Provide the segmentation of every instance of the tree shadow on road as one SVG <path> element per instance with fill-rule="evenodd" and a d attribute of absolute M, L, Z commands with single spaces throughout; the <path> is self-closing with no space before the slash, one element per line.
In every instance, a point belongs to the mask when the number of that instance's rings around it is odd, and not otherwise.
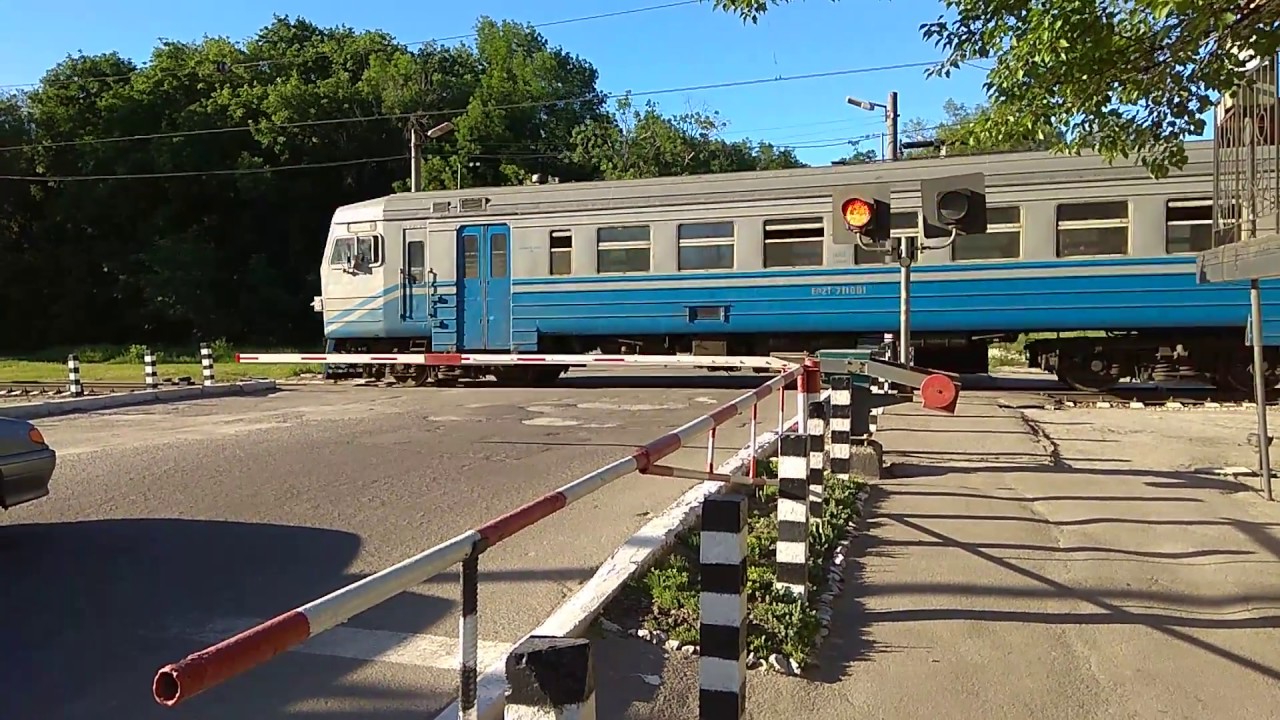
<path fill-rule="evenodd" d="M 418 720 L 444 708 L 456 697 L 456 671 L 379 662 L 374 669 L 366 659 L 288 652 L 192 699 L 177 709 L 163 708 L 150 698 L 151 681 L 160 667 L 209 646 L 242 627 L 283 613 L 365 577 L 348 571 L 362 545 L 357 534 L 326 529 L 253 523 L 173 519 L 115 519 L 0 526 L 0 565 L 5 571 L 5 590 L 0 595 L 0 657 L 10 659 L 0 677 L 0 718 L 126 718 L 133 720 L 182 716 L 189 719 L 266 718 L 321 714 L 328 720 L 354 720 L 375 715 L 386 720 Z M 458 575 L 454 568 L 411 592 L 403 593 L 352 619 L 349 626 L 403 633 L 421 633 L 457 610 L 457 588 L 434 595 L 428 586 Z M 591 574 L 577 569 L 484 573 L 480 579 L 578 581 Z"/>

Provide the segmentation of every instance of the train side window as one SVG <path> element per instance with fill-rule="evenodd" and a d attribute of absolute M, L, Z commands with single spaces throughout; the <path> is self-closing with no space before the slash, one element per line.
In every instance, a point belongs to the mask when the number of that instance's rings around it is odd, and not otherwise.
<path fill-rule="evenodd" d="M 1213 248 L 1213 199 L 1180 199 L 1166 201 L 1166 254 L 1198 252 Z"/>
<path fill-rule="evenodd" d="M 355 238 L 351 237 L 341 237 L 336 239 L 329 260 L 330 266 L 345 266 L 354 260 L 356 251 L 355 242 Z"/>
<path fill-rule="evenodd" d="M 597 272 L 601 274 L 639 272 L 648 272 L 650 268 L 650 227 L 646 225 L 626 226 L 602 227 L 597 229 Z"/>
<path fill-rule="evenodd" d="M 413 284 L 419 284 L 423 282 L 426 276 L 425 247 L 425 242 L 421 240 L 414 240 L 407 243 L 406 253 L 407 257 L 406 262 L 408 272 L 410 280 Z"/>
<path fill-rule="evenodd" d="M 694 223 L 680 224 L 677 229 L 679 247 L 678 254 L 678 270 L 711 270 L 732 269 L 734 265 L 735 226 L 732 221 L 720 222 Z"/>
<path fill-rule="evenodd" d="M 567 229 L 550 231 L 550 275 L 572 275 L 572 231 Z"/>
<path fill-rule="evenodd" d="M 890 236 L 904 239 L 919 237 L 919 213 L 915 211 L 890 213 Z M 857 265 L 880 264 L 887 264 L 895 262 L 888 250 L 873 250 L 864 248 L 860 245 L 854 245 L 854 261 Z"/>
<path fill-rule="evenodd" d="M 763 228 L 764 249 L 763 264 L 765 268 L 784 267 L 799 267 L 822 266 L 824 262 L 824 245 L 826 237 L 826 231 L 821 217 L 803 217 L 769 220 L 764 221 Z"/>
<path fill-rule="evenodd" d="M 463 236 L 463 253 L 464 279 L 472 279 L 479 278 L 479 235 L 467 234 Z"/>
<path fill-rule="evenodd" d="M 492 233 L 489 240 L 490 252 L 490 264 L 489 277 L 496 278 L 506 278 L 508 273 L 508 236 L 504 233 Z"/>
<path fill-rule="evenodd" d="M 1022 208 L 1018 206 L 988 208 L 988 229 L 986 233 L 973 235 L 959 236 L 951 246 L 952 261 L 1015 259 L 1020 258 L 1023 229 L 1022 220 Z"/>
<path fill-rule="evenodd" d="M 370 267 L 378 265 L 382 262 L 382 238 L 379 236 L 366 235 L 356 237 L 356 255 L 366 266 Z"/>
<path fill-rule="evenodd" d="M 1124 255 L 1128 254 L 1129 236 L 1129 208 L 1127 200 L 1063 204 L 1057 206 L 1057 257 Z"/>

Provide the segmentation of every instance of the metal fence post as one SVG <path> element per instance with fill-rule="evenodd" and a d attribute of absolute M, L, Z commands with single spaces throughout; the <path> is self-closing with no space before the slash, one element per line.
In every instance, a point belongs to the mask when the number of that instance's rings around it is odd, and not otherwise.
<path fill-rule="evenodd" d="M 779 461 L 778 466 L 779 488 L 777 504 L 778 539 L 776 550 L 776 583 L 778 587 L 788 589 L 802 599 L 807 598 L 808 522 L 809 435 L 805 432 L 783 434 L 779 441 Z"/>
<path fill-rule="evenodd" d="M 79 355 L 74 354 L 70 354 L 67 359 L 68 379 L 68 390 L 73 397 L 81 397 L 84 393 L 83 386 L 81 380 Z"/>
<path fill-rule="evenodd" d="M 213 353 L 208 343 L 201 343 L 200 348 L 200 354 L 202 369 L 203 381 L 203 385 L 212 387 L 215 383 Z"/>
<path fill-rule="evenodd" d="M 746 593 L 748 496 L 738 490 L 707 497 L 702 504 L 702 522 L 700 538 L 700 601 L 699 718 L 703 720 L 737 720 L 743 716 L 745 707 L 747 603 Z"/>

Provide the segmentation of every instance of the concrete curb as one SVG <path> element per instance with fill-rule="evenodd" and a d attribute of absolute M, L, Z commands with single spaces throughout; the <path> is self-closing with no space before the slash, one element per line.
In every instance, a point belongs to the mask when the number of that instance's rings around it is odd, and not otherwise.
<path fill-rule="evenodd" d="M 686 492 L 658 516 L 652 519 L 613 553 L 600 567 L 593 577 L 555 611 L 548 619 L 513 646 L 532 636 L 571 637 L 580 636 L 626 583 L 650 569 L 674 543 L 677 535 L 692 525 L 700 512 L 702 502 L 705 498 L 729 489 L 726 483 L 704 482 Z M 505 709 L 505 657 L 483 671 L 477 682 L 477 712 L 479 720 L 500 720 Z M 751 451 L 749 443 L 718 468 L 716 473 L 733 474 L 745 472 L 749 466 Z M 757 456 L 766 456 L 777 447 L 778 431 L 772 430 L 757 436 Z M 436 716 L 436 720 L 452 720 L 460 716 L 457 700 Z M 788 421 L 784 431 L 794 431 L 799 425 L 798 414 Z M 823 391 L 822 399 L 829 397 L 829 391 Z"/>
<path fill-rule="evenodd" d="M 11 406 L 0 405 L 0 416 L 17 419 L 36 419 L 78 413 L 155 403 L 164 403 L 207 398 L 214 398 L 270 392 L 277 389 L 276 380 L 250 380 L 244 382 L 221 384 L 211 386 L 195 385 L 155 390 L 76 398 L 71 398 L 35 403 L 16 404 Z"/>

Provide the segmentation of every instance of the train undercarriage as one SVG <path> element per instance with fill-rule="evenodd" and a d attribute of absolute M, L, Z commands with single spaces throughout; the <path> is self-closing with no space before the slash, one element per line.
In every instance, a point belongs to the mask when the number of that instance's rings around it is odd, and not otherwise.
<path fill-rule="evenodd" d="M 1053 373 L 1066 385 L 1080 391 L 1104 392 L 1122 381 L 1166 383 L 1193 381 L 1210 384 L 1225 390 L 1252 391 L 1252 349 L 1244 344 L 1242 332 L 1219 329 L 1194 330 L 1154 330 L 1034 339 L 1024 343 L 1026 365 Z M 545 336 L 538 352 L 562 354 L 685 354 L 713 356 L 765 356 L 777 353 L 796 353 L 831 348 L 875 347 L 883 340 L 881 335 L 792 335 L 588 337 Z M 325 376 L 335 378 L 392 379 L 404 385 L 451 385 L 460 380 L 495 377 L 501 385 L 541 386 L 553 384 L 570 367 L 565 365 L 431 367 L 418 365 L 329 366 Z M 914 365 L 957 374 L 986 374 L 992 367 L 991 344 L 1016 342 L 1019 334 L 999 333 L 952 335 L 922 333 L 912 337 Z M 424 338 L 377 338 L 334 341 L 333 353 L 407 353 L 430 352 L 430 341 Z M 1268 388 L 1280 386 L 1280 348 L 1266 348 L 1264 368 Z"/>

